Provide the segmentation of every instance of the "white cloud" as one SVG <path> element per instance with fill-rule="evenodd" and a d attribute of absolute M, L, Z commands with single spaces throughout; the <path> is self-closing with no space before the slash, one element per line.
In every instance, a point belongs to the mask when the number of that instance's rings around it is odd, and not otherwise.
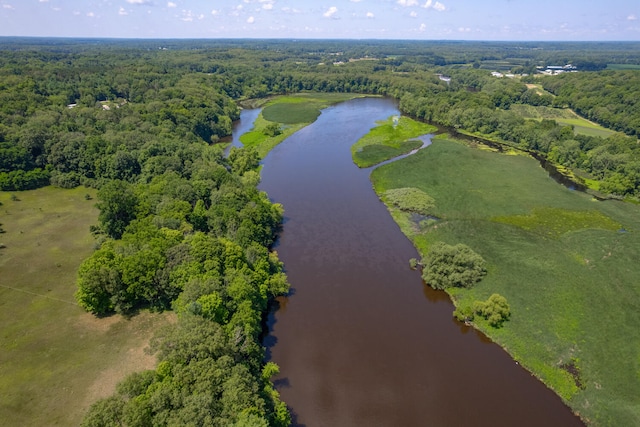
<path fill-rule="evenodd" d="M 95 12 L 89 12 L 85 15 L 88 17 L 91 17 L 92 18 L 96 16 L 94 13 Z"/>
<path fill-rule="evenodd" d="M 627 17 L 627 20 L 632 21 L 636 21 L 638 19 L 636 15 L 632 14 Z"/>
<path fill-rule="evenodd" d="M 215 16 L 215 15 L 219 14 L 220 11 L 215 9 L 214 8 L 211 12 L 211 14 Z"/>
<path fill-rule="evenodd" d="M 410 14 L 410 15 L 412 18 L 416 18 L 418 16 L 417 12 L 413 11 Z"/>
<path fill-rule="evenodd" d="M 352 2 L 356 3 L 361 1 L 363 0 L 349 0 Z"/>
<path fill-rule="evenodd" d="M 152 0 L 126 0 L 128 4 L 143 5 L 151 5 L 153 4 Z"/>
<path fill-rule="evenodd" d="M 440 12 L 446 10 L 446 6 L 438 1 L 428 0 L 427 0 L 425 4 L 421 7 L 428 9 L 432 8 L 433 9 Z"/>
<path fill-rule="evenodd" d="M 419 31 L 423 32 L 425 31 L 427 27 L 426 28 L 426 24 L 422 23 L 419 28 Z"/>
<path fill-rule="evenodd" d="M 180 19 L 185 22 L 192 22 L 194 18 L 194 16 L 191 10 L 184 10 L 183 8 L 182 12 L 182 16 Z"/>
<path fill-rule="evenodd" d="M 118 15 L 123 16 L 129 15 L 128 14 L 128 12 L 122 7 L 120 7 L 118 13 Z"/>
<path fill-rule="evenodd" d="M 329 18 L 333 17 L 338 10 L 337 7 L 333 6 L 332 5 L 323 15 L 324 17 Z"/>
<path fill-rule="evenodd" d="M 39 0 L 39 2 L 44 3 L 48 2 L 50 0 Z"/>
<path fill-rule="evenodd" d="M 252 16 L 250 16 L 247 20 L 246 22 L 249 24 L 253 24 L 255 22 L 255 18 Z"/>
<path fill-rule="evenodd" d="M 371 12 L 367 12 L 366 15 L 367 18 L 374 18 L 375 15 Z"/>
<path fill-rule="evenodd" d="M 266 3 L 264 4 L 263 4 L 262 8 L 265 10 L 269 10 L 273 9 L 273 3 Z"/>
<path fill-rule="evenodd" d="M 177 6 L 177 4 L 173 2 L 169 1 L 167 4 L 167 7 L 170 8 L 176 8 Z"/>
<path fill-rule="evenodd" d="M 13 10 L 15 9 L 12 5 L 8 4 L 3 4 L 2 6 L 4 9 Z"/>
<path fill-rule="evenodd" d="M 397 0 L 397 4 L 398 4 L 405 7 L 414 6 L 418 5 L 418 0 Z"/>
<path fill-rule="evenodd" d="M 471 29 L 467 27 L 459 27 L 458 30 L 459 32 L 466 33 L 471 32 Z"/>

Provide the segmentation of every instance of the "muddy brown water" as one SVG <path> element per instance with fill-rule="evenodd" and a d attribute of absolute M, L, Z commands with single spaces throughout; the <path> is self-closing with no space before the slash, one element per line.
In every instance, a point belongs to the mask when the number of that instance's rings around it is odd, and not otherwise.
<path fill-rule="evenodd" d="M 379 121 L 399 112 L 396 104 L 389 99 L 367 98 L 346 102 L 325 110 L 316 122 L 293 135 L 272 151 L 264 161 L 261 189 L 267 191 L 271 199 L 285 206 L 285 222 L 275 249 L 284 263 L 292 288 L 291 295 L 279 299 L 279 306 L 269 317 L 269 334 L 264 340 L 269 358 L 280 366 L 281 373 L 275 380 L 277 388 L 294 415 L 295 425 L 302 426 L 583 426 L 556 395 L 512 360 L 501 348 L 473 329 L 452 319 L 453 306 L 444 292 L 436 292 L 423 285 L 419 272 L 409 269 L 409 259 L 418 255 L 411 243 L 402 233 L 374 192 L 369 179 L 370 170 L 360 170 L 351 161 L 350 146 Z"/>

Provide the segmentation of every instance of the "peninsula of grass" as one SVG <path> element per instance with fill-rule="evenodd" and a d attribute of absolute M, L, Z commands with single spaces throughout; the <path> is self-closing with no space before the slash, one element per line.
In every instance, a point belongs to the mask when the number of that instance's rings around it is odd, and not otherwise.
<path fill-rule="evenodd" d="M 337 103 L 364 96 L 357 94 L 344 94 L 301 93 L 292 95 L 276 97 L 268 101 L 254 123 L 253 129 L 240 137 L 240 141 L 247 147 L 255 147 L 261 158 L 265 157 L 274 147 L 302 128 L 314 122 L 321 113 L 321 110 Z M 279 133 L 274 135 L 267 131 L 268 126 L 275 124 L 279 125 Z"/>
<path fill-rule="evenodd" d="M 0 236 L 0 321 L 2 328 L 0 339 L 0 419 L 13 426 L 63 426 L 80 425 L 85 412 L 95 400 L 113 393 L 116 383 L 133 371 L 153 368 L 156 359 L 143 351 L 154 330 L 167 322 L 167 315 L 143 313 L 128 320 L 120 316 L 97 318 L 77 306 L 74 296 L 78 265 L 93 252 L 94 240 L 89 231 L 89 226 L 97 222 L 98 211 L 95 207 L 95 190 L 80 188 L 69 190 L 47 187 L 36 190 L 12 193 L 0 192 L 0 220 L 2 232 Z"/>
<path fill-rule="evenodd" d="M 351 147 L 352 158 L 357 166 L 362 168 L 369 167 L 398 156 L 409 152 L 422 146 L 422 141 L 413 139 L 418 137 L 436 131 L 436 127 L 425 123 L 419 122 L 407 117 L 401 117 L 393 116 L 385 120 L 380 122 Z"/>
<path fill-rule="evenodd" d="M 389 203 L 388 208 L 402 229 L 424 256 L 435 242 L 467 245 L 486 260 L 488 275 L 471 289 L 452 289 L 448 291 L 456 306 L 463 309 L 496 293 L 505 297 L 511 309 L 511 318 L 500 328 L 492 328 L 485 319 L 476 317 L 474 325 L 503 347 L 518 361 L 562 397 L 590 426 L 640 425 L 640 328 L 640 213 L 640 206 L 616 201 L 597 201 L 587 194 L 570 190 L 554 182 L 534 159 L 524 156 L 507 156 L 494 152 L 475 149 L 454 141 L 436 138 L 430 147 L 404 159 L 380 167 L 371 172 L 374 189 L 382 197 L 394 188 L 416 188 L 434 199 L 429 213 L 439 220 L 424 220 Z"/>

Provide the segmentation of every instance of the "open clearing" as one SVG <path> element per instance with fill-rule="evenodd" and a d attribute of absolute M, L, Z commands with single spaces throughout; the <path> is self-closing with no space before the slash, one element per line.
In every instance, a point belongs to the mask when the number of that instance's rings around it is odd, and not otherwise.
<path fill-rule="evenodd" d="M 97 399 L 113 393 L 117 382 L 128 373 L 154 367 L 155 358 L 143 353 L 153 330 L 166 323 L 170 316 L 144 313 L 129 319 L 116 316 L 97 318 L 84 312 L 74 301 L 76 271 L 81 261 L 92 253 L 94 242 L 88 227 L 97 222 L 98 211 L 94 208 L 95 200 L 86 200 L 87 193 L 93 197 L 96 191 L 84 188 L 69 190 L 47 187 L 38 190 L 11 193 L 19 200 L 12 200 L 10 193 L 0 192 L 0 222 L 6 233 L 0 234 L 0 270 L 0 420 L 11 420 L 11 426 L 62 426 L 79 425 L 85 410 Z"/>
<path fill-rule="evenodd" d="M 579 116 L 572 109 L 563 109 L 540 106 L 533 106 L 521 104 L 512 104 L 510 110 L 526 119 L 540 120 L 545 119 L 555 120 L 558 124 L 565 125 L 570 125 L 574 127 L 574 133 L 590 136 L 597 136 L 605 138 L 615 133 L 615 131 L 610 130 Z"/>
<path fill-rule="evenodd" d="M 579 414 L 594 425 L 640 425 L 640 328 L 640 206 L 614 201 L 600 202 L 583 193 L 569 190 L 554 182 L 536 161 L 526 156 L 508 156 L 485 150 L 477 150 L 456 142 L 436 138 L 431 146 L 414 155 L 373 170 L 372 179 L 378 195 L 392 188 L 413 187 L 420 189 L 436 200 L 432 214 L 440 220 L 416 222 L 415 216 L 391 207 L 391 214 L 423 255 L 435 241 L 451 244 L 464 243 L 483 256 L 488 264 L 488 275 L 471 290 L 453 289 L 450 294 L 458 306 L 466 306 L 497 293 L 506 297 L 511 307 L 512 318 L 500 329 L 491 328 L 483 319 L 475 320 L 476 326 L 509 351 L 513 357 L 551 387 Z"/>

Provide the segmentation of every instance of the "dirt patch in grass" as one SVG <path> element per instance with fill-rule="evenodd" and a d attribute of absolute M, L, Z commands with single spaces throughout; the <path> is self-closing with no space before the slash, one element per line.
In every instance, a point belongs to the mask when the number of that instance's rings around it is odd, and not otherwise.
<path fill-rule="evenodd" d="M 580 372 L 574 361 L 563 364 L 559 367 L 569 373 L 573 379 L 577 388 L 584 390 L 585 386 L 582 380 Z"/>

